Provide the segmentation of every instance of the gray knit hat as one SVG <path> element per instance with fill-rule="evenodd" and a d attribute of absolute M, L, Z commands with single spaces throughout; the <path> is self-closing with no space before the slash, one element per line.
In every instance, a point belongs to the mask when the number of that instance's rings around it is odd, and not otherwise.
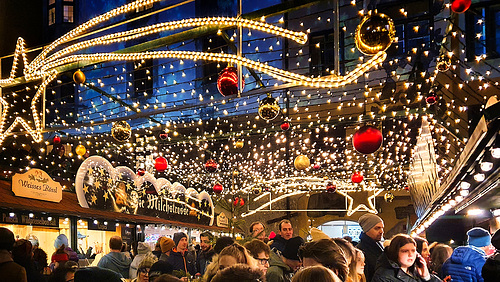
<path fill-rule="evenodd" d="M 380 222 L 383 222 L 383 220 L 378 216 L 374 214 L 370 213 L 367 213 L 363 215 L 358 219 L 358 222 L 360 225 L 364 233 L 365 232 L 366 233 L 367 232 Z"/>

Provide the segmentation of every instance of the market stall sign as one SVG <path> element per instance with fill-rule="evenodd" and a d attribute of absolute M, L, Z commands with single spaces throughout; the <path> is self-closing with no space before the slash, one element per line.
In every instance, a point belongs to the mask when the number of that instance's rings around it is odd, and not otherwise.
<path fill-rule="evenodd" d="M 116 226 L 114 223 L 110 222 L 100 221 L 88 220 L 88 230 L 106 231 L 110 231 L 115 232 L 116 230 Z"/>
<path fill-rule="evenodd" d="M 29 225 L 36 226 L 55 227 L 59 227 L 59 218 L 51 216 L 42 216 L 34 214 L 29 215 L 9 212 L 2 212 L 0 215 L 0 223 L 10 224 Z"/>
<path fill-rule="evenodd" d="M 227 228 L 228 226 L 228 219 L 226 215 L 222 212 L 217 216 L 217 225 L 218 227 L 222 227 Z"/>
<path fill-rule="evenodd" d="M 59 203 L 62 199 L 62 188 L 59 182 L 54 181 L 45 171 L 38 169 L 33 168 L 22 174 L 17 173 L 13 176 L 12 181 L 12 191 L 16 196 Z"/>
<path fill-rule="evenodd" d="M 129 168 L 124 166 L 113 167 L 109 161 L 99 156 L 91 156 L 84 161 L 77 172 L 75 183 L 75 188 L 79 203 L 81 207 L 116 212 L 148 216 L 189 223 L 204 225 L 213 225 L 215 217 L 214 205 L 210 196 L 206 191 L 199 192 L 192 188 L 186 188 L 179 182 L 172 183 L 164 178 L 156 178 L 148 172 L 139 175 Z"/>

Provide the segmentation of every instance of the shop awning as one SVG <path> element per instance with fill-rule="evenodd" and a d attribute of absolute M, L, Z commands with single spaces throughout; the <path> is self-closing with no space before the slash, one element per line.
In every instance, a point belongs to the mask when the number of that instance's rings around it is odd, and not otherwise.
<path fill-rule="evenodd" d="M 174 221 L 167 220 L 160 218 L 145 216 L 103 211 L 92 209 L 84 208 L 79 205 L 76 194 L 69 192 L 63 192 L 63 196 L 60 203 L 43 201 L 15 196 L 11 188 L 11 182 L 0 180 L 0 207 L 10 209 L 31 212 L 43 212 L 60 216 L 74 216 L 82 218 L 114 220 L 122 222 L 140 224 L 165 224 L 202 229 L 215 230 L 227 232 L 227 229 L 214 226 L 207 226 Z"/>

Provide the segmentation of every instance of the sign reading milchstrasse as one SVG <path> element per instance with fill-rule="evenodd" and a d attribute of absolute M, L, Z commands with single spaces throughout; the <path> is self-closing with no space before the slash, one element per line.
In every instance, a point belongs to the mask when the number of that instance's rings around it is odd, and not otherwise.
<path fill-rule="evenodd" d="M 12 181 L 12 191 L 16 196 L 41 200 L 55 202 L 59 203 L 62 199 L 62 188 L 59 182 L 54 181 L 45 171 L 38 169 L 31 169 L 26 172 L 22 174 L 17 173 L 13 176 Z"/>

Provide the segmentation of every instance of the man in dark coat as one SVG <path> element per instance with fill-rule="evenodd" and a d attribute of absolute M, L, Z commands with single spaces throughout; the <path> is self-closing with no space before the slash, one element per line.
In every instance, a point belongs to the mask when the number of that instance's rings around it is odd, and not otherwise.
<path fill-rule="evenodd" d="M 282 219 L 284 220 L 281 220 L 278 226 L 279 232 L 278 230 L 278 234 L 274 237 L 270 247 L 271 249 L 279 254 L 283 251 L 287 241 L 293 237 L 293 229 L 292 225 L 290 221 L 286 219 Z"/>
<path fill-rule="evenodd" d="M 0 272 L 2 275 L 2 281 L 9 282 L 27 282 L 27 277 L 25 269 L 21 266 L 13 261 L 11 254 L 15 241 L 14 234 L 8 229 L 0 226 Z"/>
<path fill-rule="evenodd" d="M 214 236 L 209 232 L 204 232 L 200 234 L 200 248 L 201 248 L 197 255 L 196 261 L 196 265 L 198 272 L 202 275 L 204 274 L 207 266 L 212 260 L 212 258 L 215 254 L 215 252 L 213 248 L 212 249 L 212 245 L 214 238 Z"/>
<path fill-rule="evenodd" d="M 197 273 L 196 270 L 195 259 L 193 255 L 188 251 L 188 244 L 187 235 L 182 232 L 178 232 L 174 234 L 173 239 L 175 246 L 167 260 L 168 263 L 172 266 L 174 271 L 180 271 L 185 273 L 189 277 L 193 276 Z"/>
<path fill-rule="evenodd" d="M 380 241 L 381 241 L 384 233 L 384 224 L 382 219 L 378 216 L 374 214 L 368 213 L 361 216 L 358 221 L 363 231 L 360 236 L 360 242 L 356 247 L 361 250 L 362 250 L 365 256 L 365 262 L 364 273 L 367 281 L 371 281 L 376 268 L 377 261 L 379 257 L 383 252 L 383 247 Z"/>

